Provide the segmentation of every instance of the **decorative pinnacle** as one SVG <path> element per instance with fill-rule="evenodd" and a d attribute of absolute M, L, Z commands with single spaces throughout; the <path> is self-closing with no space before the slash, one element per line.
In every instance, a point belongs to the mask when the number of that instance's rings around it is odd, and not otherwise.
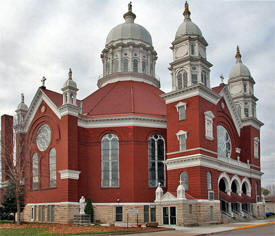
<path fill-rule="evenodd" d="M 185 18 L 186 19 L 190 19 L 191 12 L 189 10 L 189 5 L 187 1 L 185 3 L 185 9 L 183 14 Z"/>
<path fill-rule="evenodd" d="M 21 93 L 21 103 L 24 103 L 24 95 L 25 94 Z"/>
<path fill-rule="evenodd" d="M 68 79 L 71 80 L 72 80 L 72 71 L 70 67 L 69 70 L 68 77 L 69 75 Z"/>
<path fill-rule="evenodd" d="M 128 11 L 132 11 L 132 3 L 131 1 L 128 5 Z"/>
<path fill-rule="evenodd" d="M 235 57 L 236 59 L 236 63 L 242 63 L 241 56 L 242 58 L 239 47 L 237 44 L 237 49 Z"/>

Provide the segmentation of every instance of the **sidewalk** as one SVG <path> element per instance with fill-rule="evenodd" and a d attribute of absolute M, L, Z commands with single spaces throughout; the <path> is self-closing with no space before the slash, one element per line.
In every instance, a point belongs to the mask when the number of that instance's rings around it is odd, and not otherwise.
<path fill-rule="evenodd" d="M 134 235 L 153 236 L 164 236 L 166 235 L 171 236 L 175 236 L 179 235 L 184 236 L 190 236 L 201 235 L 214 234 L 220 232 L 228 231 L 233 230 L 238 230 L 248 228 L 258 227 L 259 226 L 269 224 L 274 224 L 274 228 L 275 226 L 275 220 L 273 219 L 269 219 L 271 220 L 265 219 L 267 220 L 261 220 L 245 222 L 241 222 L 226 224 L 211 225 L 195 227 L 182 227 L 178 226 L 170 227 L 175 229 L 175 231 L 170 231 L 156 232 L 148 233 L 136 234 Z"/>

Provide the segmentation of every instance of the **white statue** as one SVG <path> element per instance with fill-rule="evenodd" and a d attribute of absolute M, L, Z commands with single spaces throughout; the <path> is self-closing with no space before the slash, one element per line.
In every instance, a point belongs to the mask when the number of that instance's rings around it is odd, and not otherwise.
<path fill-rule="evenodd" d="M 84 196 L 82 196 L 79 201 L 80 207 L 80 215 L 81 215 L 85 214 L 84 209 L 85 209 L 85 205 L 86 205 Z"/>

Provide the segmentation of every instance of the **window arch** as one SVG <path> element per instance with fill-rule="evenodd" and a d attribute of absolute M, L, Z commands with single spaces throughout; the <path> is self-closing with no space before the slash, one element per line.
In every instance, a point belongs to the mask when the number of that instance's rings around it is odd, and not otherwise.
<path fill-rule="evenodd" d="M 56 187 L 56 150 L 57 149 L 53 148 L 50 150 L 49 157 L 49 163 L 50 179 L 50 187 Z"/>
<path fill-rule="evenodd" d="M 212 176 L 210 172 L 207 172 L 207 186 L 208 190 L 212 189 Z"/>
<path fill-rule="evenodd" d="M 160 182 L 161 186 L 165 186 L 165 169 L 164 165 L 165 157 L 165 143 L 164 139 L 161 135 L 155 134 L 149 138 L 148 145 L 148 150 L 149 158 L 148 156 L 149 162 L 149 186 L 152 187 L 156 187 Z"/>
<path fill-rule="evenodd" d="M 218 125 L 220 126 L 217 126 L 217 137 L 218 151 L 218 155 L 219 157 L 223 157 L 230 158 L 231 156 L 231 152 L 232 146 L 230 136 L 226 129 L 222 126 Z"/>
<path fill-rule="evenodd" d="M 129 59 L 125 58 L 123 60 L 123 72 L 128 72 L 128 60 Z"/>
<path fill-rule="evenodd" d="M 118 137 L 114 134 L 109 133 L 109 134 L 104 135 L 101 141 L 101 174 L 102 178 L 101 179 L 101 183 L 102 187 L 119 187 L 119 141 Z"/>
<path fill-rule="evenodd" d="M 32 159 L 32 178 L 33 176 L 32 180 L 33 180 L 32 182 L 33 190 L 37 190 L 38 189 L 39 179 L 39 168 L 38 157 L 37 153 L 34 153 Z"/>
<path fill-rule="evenodd" d="M 142 62 L 142 72 L 145 73 L 146 73 L 146 67 L 147 63 L 144 59 Z"/>
<path fill-rule="evenodd" d="M 133 72 L 138 72 L 138 60 L 137 59 L 133 59 Z"/>
<path fill-rule="evenodd" d="M 187 86 L 187 72 L 184 70 L 182 70 L 178 72 L 177 77 L 177 85 L 178 89 L 186 88 Z"/>
<path fill-rule="evenodd" d="M 180 177 L 180 181 L 184 187 L 187 192 L 188 188 L 188 175 L 186 171 L 182 171 L 184 172 L 181 172 Z"/>

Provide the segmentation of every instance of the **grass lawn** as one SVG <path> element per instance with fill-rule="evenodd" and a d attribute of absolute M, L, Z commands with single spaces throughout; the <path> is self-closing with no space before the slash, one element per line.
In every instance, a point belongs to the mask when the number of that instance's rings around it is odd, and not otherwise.
<path fill-rule="evenodd" d="M 99 234 L 125 232 L 148 232 L 164 230 L 169 230 L 164 228 L 138 228 L 130 227 L 132 228 L 109 226 L 110 227 L 96 226 L 76 226 L 72 225 L 54 224 L 34 224 L 30 223 L 17 226 L 17 225 L 9 223 L 10 224 L 0 224 L 0 236 L 17 236 L 21 235 L 34 236 L 46 236 L 61 235 L 88 234 L 90 233 L 95 234 Z"/>

